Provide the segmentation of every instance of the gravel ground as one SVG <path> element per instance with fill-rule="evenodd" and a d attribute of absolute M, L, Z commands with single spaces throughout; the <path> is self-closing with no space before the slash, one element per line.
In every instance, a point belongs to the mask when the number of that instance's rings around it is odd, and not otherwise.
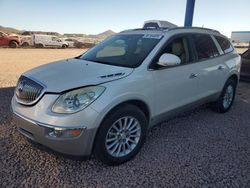
<path fill-rule="evenodd" d="M 119 187 L 220 187 L 250 187 L 250 83 L 240 83 L 235 103 L 232 109 L 227 114 L 218 114 L 203 106 L 192 111 L 185 113 L 154 128 L 150 131 L 146 142 L 140 153 L 131 161 L 125 164 L 114 167 L 109 167 L 102 164 L 94 158 L 86 159 L 74 159 L 66 157 L 37 145 L 33 144 L 17 132 L 16 127 L 13 123 L 9 107 L 11 98 L 13 94 L 13 84 L 16 78 L 10 81 L 10 87 L 4 82 L 0 82 L 0 183 L 0 187 Z M 6 79 L 1 71 L 1 81 Z M 0 71 L 2 63 L 0 58 Z M 15 72 L 10 74 L 19 74 Z"/>

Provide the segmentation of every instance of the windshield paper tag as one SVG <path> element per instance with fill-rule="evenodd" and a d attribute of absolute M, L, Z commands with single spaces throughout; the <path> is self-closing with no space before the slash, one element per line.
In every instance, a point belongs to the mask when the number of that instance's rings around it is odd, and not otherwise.
<path fill-rule="evenodd" d="M 142 37 L 144 38 L 153 39 L 161 39 L 162 37 L 162 35 L 160 34 L 146 34 Z"/>

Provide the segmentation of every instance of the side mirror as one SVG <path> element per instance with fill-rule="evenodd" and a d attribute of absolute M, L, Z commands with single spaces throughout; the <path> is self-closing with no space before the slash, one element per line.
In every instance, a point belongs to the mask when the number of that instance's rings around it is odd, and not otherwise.
<path fill-rule="evenodd" d="M 181 63 L 181 59 L 177 56 L 172 54 L 166 53 L 165 53 L 161 55 L 157 64 L 165 67 L 166 66 L 175 66 L 180 64 Z"/>

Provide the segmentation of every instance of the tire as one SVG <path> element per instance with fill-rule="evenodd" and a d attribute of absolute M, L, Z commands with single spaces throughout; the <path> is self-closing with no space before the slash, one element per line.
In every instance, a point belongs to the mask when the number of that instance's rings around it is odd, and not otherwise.
<path fill-rule="evenodd" d="M 37 48 L 43 48 L 44 47 L 43 44 L 39 43 L 41 44 L 37 44 L 35 45 L 36 47 Z"/>
<path fill-rule="evenodd" d="M 224 113 L 228 111 L 229 111 L 233 104 L 235 98 L 237 83 L 234 79 L 229 79 L 224 86 L 223 90 L 222 91 L 218 100 L 214 103 L 213 108 L 216 111 L 220 113 Z"/>
<path fill-rule="evenodd" d="M 63 44 L 62 46 L 62 50 L 63 49 L 67 48 L 67 45 Z"/>
<path fill-rule="evenodd" d="M 21 47 L 25 48 L 29 47 L 29 43 L 28 42 L 24 42 L 21 46 Z"/>
<path fill-rule="evenodd" d="M 138 153 L 146 139 L 147 127 L 148 123 L 145 115 L 140 109 L 133 105 L 129 104 L 125 104 L 116 108 L 109 113 L 103 121 L 97 133 L 94 148 L 94 154 L 96 158 L 105 164 L 110 165 L 118 165 L 126 162 L 132 159 Z M 120 125 L 126 125 L 126 131 L 121 129 Z M 121 130 L 122 132 L 119 133 L 118 130 Z"/>
<path fill-rule="evenodd" d="M 15 41 L 10 41 L 9 46 L 11 48 L 17 48 L 18 47 L 18 43 Z"/>

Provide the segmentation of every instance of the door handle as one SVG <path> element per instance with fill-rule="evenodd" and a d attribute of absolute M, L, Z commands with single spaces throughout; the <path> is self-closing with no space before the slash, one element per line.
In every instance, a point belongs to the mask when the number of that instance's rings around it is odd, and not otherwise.
<path fill-rule="evenodd" d="M 223 70 L 224 68 L 221 64 L 218 68 L 218 70 Z"/>
<path fill-rule="evenodd" d="M 198 74 L 192 73 L 189 78 L 192 79 L 198 77 Z"/>

